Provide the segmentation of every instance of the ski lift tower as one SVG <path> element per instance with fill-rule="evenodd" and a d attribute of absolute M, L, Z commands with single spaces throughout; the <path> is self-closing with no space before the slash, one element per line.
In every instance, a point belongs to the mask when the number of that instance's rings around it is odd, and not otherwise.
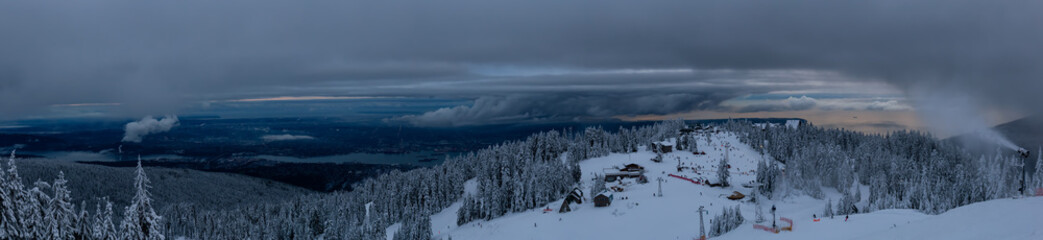
<path fill-rule="evenodd" d="M 661 177 L 659 177 L 657 178 L 658 184 L 658 197 L 662 197 L 663 196 L 662 189 L 662 182 L 665 180 Z"/>
<path fill-rule="evenodd" d="M 704 208 L 704 206 L 700 206 L 700 208 L 698 209 L 700 220 L 700 237 L 699 239 L 705 240 L 706 238 L 705 230 L 704 228 L 703 213 L 705 212 L 709 213 Z"/>

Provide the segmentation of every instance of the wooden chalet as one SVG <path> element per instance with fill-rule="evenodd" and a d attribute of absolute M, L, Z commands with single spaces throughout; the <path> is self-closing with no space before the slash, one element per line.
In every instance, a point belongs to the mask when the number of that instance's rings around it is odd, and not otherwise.
<path fill-rule="evenodd" d="M 606 207 L 610 205 L 613 199 L 613 197 L 612 193 L 605 191 L 607 192 L 602 192 L 596 195 L 594 198 L 595 207 Z"/>

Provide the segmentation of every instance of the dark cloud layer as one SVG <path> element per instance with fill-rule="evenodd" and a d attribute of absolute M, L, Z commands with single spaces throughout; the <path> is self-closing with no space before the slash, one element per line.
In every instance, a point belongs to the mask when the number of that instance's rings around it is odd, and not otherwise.
<path fill-rule="evenodd" d="M 650 114 L 713 108 L 723 100 L 752 93 L 814 87 L 796 70 L 838 73 L 845 80 L 886 81 L 904 89 L 920 85 L 944 85 L 974 97 L 984 105 L 1001 105 L 1039 113 L 1043 86 L 1043 35 L 1041 1 L 889 1 L 515 1 L 216 1 L 0 1 L 0 109 L 6 117 L 30 114 L 48 105 L 93 102 L 118 102 L 130 114 L 163 114 L 177 111 L 188 103 L 205 100 L 292 95 L 361 95 L 459 97 L 478 99 L 474 106 L 452 108 L 412 117 L 413 121 L 480 121 L 485 119 L 602 116 Z M 475 70 L 487 66 L 513 66 L 569 70 L 564 73 L 529 76 L 490 76 Z M 696 73 L 670 73 L 611 71 L 621 69 L 695 69 Z M 731 77 L 709 76 L 699 71 L 731 70 Z"/>

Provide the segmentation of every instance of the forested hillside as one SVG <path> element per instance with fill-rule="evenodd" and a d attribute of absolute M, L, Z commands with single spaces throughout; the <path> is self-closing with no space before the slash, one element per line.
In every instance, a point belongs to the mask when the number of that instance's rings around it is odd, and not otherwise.
<path fill-rule="evenodd" d="M 991 199 L 1008 197 L 1019 193 L 1021 173 L 1020 160 L 1016 155 L 972 156 L 954 143 L 937 139 L 926 133 L 901 131 L 883 135 L 871 135 L 857 132 L 833 129 L 824 129 L 811 126 L 799 128 L 760 128 L 737 122 L 725 124 L 727 129 L 745 137 L 744 142 L 758 148 L 786 165 L 785 172 L 769 171 L 766 165 L 757 171 L 770 175 L 757 177 L 773 183 L 762 187 L 763 193 L 771 197 L 773 188 L 782 194 L 789 194 L 792 189 L 815 197 L 821 197 L 823 187 L 834 188 L 844 194 L 854 195 L 848 191 L 853 184 L 868 185 L 870 190 L 868 210 L 899 208 L 910 208 L 934 214 L 960 206 Z M 855 196 L 848 196 L 840 201 L 850 200 Z M 1043 184 L 1039 180 L 1035 185 Z"/>
<path fill-rule="evenodd" d="M 157 210 L 174 203 L 193 203 L 205 209 L 223 209 L 246 203 L 269 202 L 282 202 L 313 191 L 271 180 L 257 178 L 235 174 L 206 172 L 187 169 L 159 168 L 151 168 L 145 167 L 145 171 L 152 180 L 153 187 L 152 192 Z M 128 186 L 132 185 L 134 177 L 134 168 L 109 167 L 58 160 L 44 159 L 28 159 L 26 160 L 16 160 L 24 184 L 30 184 L 37 180 L 48 180 L 55 179 L 59 172 L 64 172 L 69 190 L 73 193 L 71 197 L 73 202 L 87 201 L 92 203 L 102 197 L 108 197 L 117 209 L 127 206 L 134 193 Z"/>

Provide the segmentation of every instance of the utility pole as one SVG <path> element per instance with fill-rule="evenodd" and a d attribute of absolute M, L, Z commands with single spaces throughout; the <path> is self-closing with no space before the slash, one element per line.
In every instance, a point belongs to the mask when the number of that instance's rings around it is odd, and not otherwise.
<path fill-rule="evenodd" d="M 706 239 L 706 235 L 705 233 L 704 226 L 703 213 L 707 211 L 704 208 L 704 206 L 700 206 L 700 208 L 698 209 L 700 220 L 700 238 L 698 239 Z"/>

